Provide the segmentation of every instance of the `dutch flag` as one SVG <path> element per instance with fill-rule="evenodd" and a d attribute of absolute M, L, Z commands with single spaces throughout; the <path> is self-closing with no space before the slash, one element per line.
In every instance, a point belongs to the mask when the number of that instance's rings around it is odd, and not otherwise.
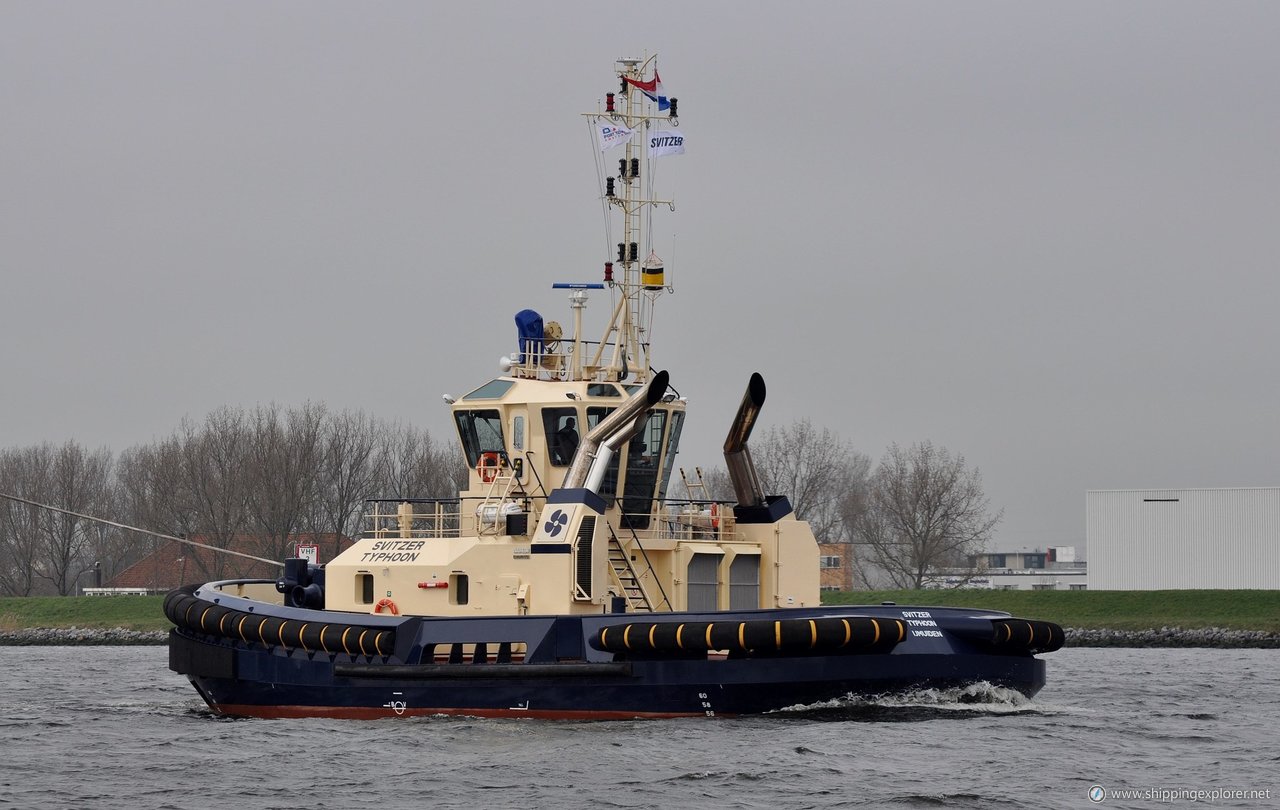
<path fill-rule="evenodd" d="M 667 111 L 670 106 L 669 101 L 664 91 L 657 69 L 655 67 L 653 79 L 646 81 L 640 81 L 624 77 L 626 82 L 642 91 L 650 100 L 657 103 L 659 111 Z"/>

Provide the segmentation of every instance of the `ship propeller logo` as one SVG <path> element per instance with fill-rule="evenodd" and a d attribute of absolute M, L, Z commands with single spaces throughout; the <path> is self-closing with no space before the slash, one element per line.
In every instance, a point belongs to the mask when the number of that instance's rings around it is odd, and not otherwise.
<path fill-rule="evenodd" d="M 544 530 L 552 537 L 556 537 L 568 522 L 569 518 L 562 510 L 557 509 L 544 524 Z"/>

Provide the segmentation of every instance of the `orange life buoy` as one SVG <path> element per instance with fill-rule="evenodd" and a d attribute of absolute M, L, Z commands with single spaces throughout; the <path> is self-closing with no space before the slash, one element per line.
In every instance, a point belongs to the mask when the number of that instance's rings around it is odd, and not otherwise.
<path fill-rule="evenodd" d="M 395 603 L 389 598 L 383 598 L 376 604 L 373 612 L 376 614 L 382 612 L 383 608 L 387 608 L 391 615 L 399 615 L 398 609 Z"/>
<path fill-rule="evenodd" d="M 710 507 L 711 523 L 712 528 L 718 530 L 720 526 L 719 511 L 718 503 L 712 503 Z"/>
<path fill-rule="evenodd" d="M 500 461 L 498 453 L 494 452 L 485 452 L 481 454 L 477 467 L 481 480 L 485 483 L 491 483 L 496 479 Z"/>

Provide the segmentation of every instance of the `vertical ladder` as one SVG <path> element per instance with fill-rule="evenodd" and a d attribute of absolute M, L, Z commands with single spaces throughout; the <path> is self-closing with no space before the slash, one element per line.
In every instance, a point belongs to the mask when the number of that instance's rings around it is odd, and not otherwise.
<path fill-rule="evenodd" d="M 480 501 L 480 509 L 494 508 L 496 519 L 492 526 L 486 527 L 480 515 L 476 515 L 476 535 L 500 535 L 505 534 L 501 511 L 503 504 L 527 495 L 513 466 L 503 462 L 499 467 L 488 468 L 494 470 L 493 478 L 489 482 L 480 481 L 487 488 Z"/>
<path fill-rule="evenodd" d="M 621 588 L 627 601 L 627 609 L 629 613 L 653 612 L 652 603 L 631 562 L 630 556 L 614 532 L 612 526 L 609 526 L 609 562 L 617 583 Z"/>
<path fill-rule="evenodd" d="M 710 501 L 708 490 L 700 467 L 695 467 L 695 480 L 691 483 L 689 477 L 687 477 L 683 466 L 679 470 L 686 492 L 687 499 L 691 501 Z"/>

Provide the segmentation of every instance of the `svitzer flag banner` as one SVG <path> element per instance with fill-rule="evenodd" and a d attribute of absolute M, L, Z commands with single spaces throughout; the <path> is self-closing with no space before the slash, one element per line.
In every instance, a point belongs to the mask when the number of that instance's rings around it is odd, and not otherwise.
<path fill-rule="evenodd" d="M 649 138 L 649 156 L 654 157 L 666 155 L 685 154 L 684 137 L 679 131 L 673 130 L 652 132 Z"/>

